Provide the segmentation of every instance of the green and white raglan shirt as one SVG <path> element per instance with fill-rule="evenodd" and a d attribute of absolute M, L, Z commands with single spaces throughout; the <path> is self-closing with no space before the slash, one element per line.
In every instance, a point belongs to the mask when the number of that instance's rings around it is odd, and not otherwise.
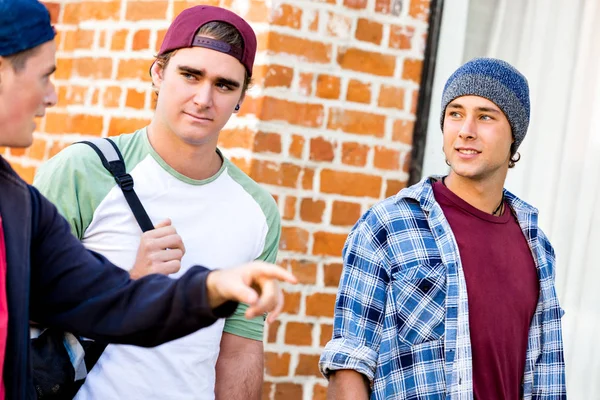
<path fill-rule="evenodd" d="M 128 171 L 134 179 L 136 192 L 154 224 L 169 217 L 183 240 L 186 250 L 180 271 L 174 277 L 183 274 L 190 266 L 199 264 L 211 268 L 227 269 L 256 259 L 275 262 L 280 234 L 280 218 L 275 201 L 271 195 L 225 158 L 221 169 L 211 178 L 199 181 L 181 175 L 164 162 L 151 146 L 145 129 L 113 138 L 123 155 Z M 243 317 L 246 306 L 240 305 L 235 314 L 227 320 L 221 320 L 209 327 L 185 337 L 154 348 L 143 348 L 125 345 L 109 345 L 87 379 L 75 399 L 214 399 L 215 369 L 222 331 L 256 340 L 263 340 L 264 319 L 260 317 L 249 321 Z M 71 225 L 72 231 L 87 248 L 102 254 L 115 264 L 128 271 L 133 266 L 141 237 L 141 231 L 121 191 L 92 148 L 84 144 L 76 144 L 68 147 L 39 168 L 34 185 L 55 204 Z"/>

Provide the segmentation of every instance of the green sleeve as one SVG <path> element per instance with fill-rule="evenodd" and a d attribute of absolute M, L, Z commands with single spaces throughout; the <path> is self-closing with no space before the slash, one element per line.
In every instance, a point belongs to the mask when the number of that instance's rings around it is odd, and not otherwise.
<path fill-rule="evenodd" d="M 103 166 L 98 156 L 90 146 L 83 144 L 75 144 L 67 147 L 38 168 L 33 184 L 44 196 L 54 203 L 60 213 L 66 218 L 70 225 L 72 233 L 81 240 L 87 228 L 91 222 L 96 208 L 114 185 L 115 181 L 107 170 Z"/>
<path fill-rule="evenodd" d="M 252 194 L 259 204 L 266 216 L 268 227 L 268 232 L 266 236 L 264 249 L 261 255 L 257 259 L 275 264 L 281 232 L 281 224 L 280 217 L 277 205 L 271 195 L 248 178 L 253 185 L 256 189 L 246 188 L 246 190 Z M 245 304 L 240 304 L 234 314 L 225 320 L 224 332 L 243 337 L 259 341 L 263 340 L 264 323 L 266 315 L 249 320 L 245 319 L 244 314 L 248 306 Z"/>

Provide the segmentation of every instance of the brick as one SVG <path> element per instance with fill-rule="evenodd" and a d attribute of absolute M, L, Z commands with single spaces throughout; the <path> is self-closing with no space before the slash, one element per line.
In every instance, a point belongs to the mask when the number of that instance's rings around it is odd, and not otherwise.
<path fill-rule="evenodd" d="M 398 193 L 399 191 L 407 186 L 407 182 L 405 181 L 393 180 L 387 180 L 386 183 L 386 191 L 385 196 L 386 198 L 394 195 Z"/>
<path fill-rule="evenodd" d="M 73 59 L 73 76 L 100 79 L 107 79 L 111 77 L 113 65 L 113 60 L 110 58 L 93 58 L 88 57 L 84 58 Z"/>
<path fill-rule="evenodd" d="M 261 400 L 271 400 L 271 391 L 273 390 L 274 386 L 274 384 L 270 382 L 263 382 L 262 387 L 262 391 Z"/>
<path fill-rule="evenodd" d="M 153 50 L 157 52 L 160 48 L 161 46 L 167 31 L 166 29 L 162 29 L 157 31 L 157 39 Z"/>
<path fill-rule="evenodd" d="M 299 81 L 298 84 L 300 93 L 305 96 L 310 96 L 313 92 L 313 88 L 314 74 L 310 73 L 300 73 L 299 77 Z"/>
<path fill-rule="evenodd" d="M 358 18 L 355 36 L 357 40 L 373 43 L 379 45 L 381 42 L 383 35 L 383 24 L 364 18 Z"/>
<path fill-rule="evenodd" d="M 310 16 L 313 18 L 310 21 L 310 25 L 308 26 L 308 30 L 312 32 L 314 32 L 318 31 L 319 27 L 319 12 L 315 10 L 315 12 L 314 10 Z"/>
<path fill-rule="evenodd" d="M 51 146 L 49 152 L 48 157 L 51 158 L 57 154 L 70 144 L 65 142 L 59 141 L 54 141 Z"/>
<path fill-rule="evenodd" d="M 329 75 L 319 75 L 317 78 L 317 84 L 316 93 L 317 97 L 328 99 L 338 99 L 340 95 L 341 78 Z"/>
<path fill-rule="evenodd" d="M 168 5 L 168 1 L 127 1 L 126 18 L 129 21 L 152 20 L 164 20 L 166 16 Z"/>
<path fill-rule="evenodd" d="M 66 94 L 64 100 L 61 104 L 62 106 L 73 105 L 83 105 L 85 100 L 86 93 L 88 89 L 87 87 L 78 86 L 74 85 L 70 85 L 72 86 L 67 87 Z"/>
<path fill-rule="evenodd" d="M 397 171 L 400 167 L 400 151 L 392 149 L 387 148 L 382 146 L 375 146 L 374 162 L 374 166 L 377 168 L 389 170 L 393 170 Z"/>
<path fill-rule="evenodd" d="M 310 152 L 309 156 L 310 160 L 317 161 L 333 161 L 334 157 L 334 150 L 335 144 L 330 141 L 320 137 L 310 139 Z"/>
<path fill-rule="evenodd" d="M 297 277 L 299 284 L 316 284 L 317 266 L 315 263 L 305 260 L 290 260 L 289 263 L 292 273 Z"/>
<path fill-rule="evenodd" d="M 301 159 L 303 155 L 303 152 L 305 141 L 304 137 L 299 135 L 292 135 L 291 141 L 289 149 L 289 155 L 293 157 Z"/>
<path fill-rule="evenodd" d="M 105 107 L 118 107 L 122 90 L 120 87 L 113 86 L 106 88 L 103 95 L 102 102 Z"/>
<path fill-rule="evenodd" d="M 270 8 L 264 0 L 251 0 L 246 2 L 249 3 L 249 7 L 242 6 L 238 3 L 231 2 L 231 5 L 223 4 L 226 8 L 230 8 L 241 16 L 248 22 L 256 22 L 261 23 L 267 21 L 270 15 Z"/>
<path fill-rule="evenodd" d="M 298 179 L 301 169 L 300 167 L 293 164 L 285 163 L 277 163 L 269 161 L 264 161 L 253 159 L 251 166 L 251 177 L 260 183 L 272 184 L 273 185 L 289 187 L 297 187 Z"/>
<path fill-rule="evenodd" d="M 371 103 L 371 83 L 364 83 L 355 79 L 351 79 L 348 83 L 346 98 L 346 100 L 354 102 L 365 103 Z"/>
<path fill-rule="evenodd" d="M 69 58 L 57 58 L 56 65 L 57 66 L 56 71 L 54 75 L 54 79 L 58 80 L 71 78 L 72 73 L 73 71 L 74 63 L 73 59 Z"/>
<path fill-rule="evenodd" d="M 320 172 L 321 193 L 334 193 L 349 196 L 353 196 L 362 197 L 366 196 L 375 198 L 379 198 L 382 178 L 377 176 L 351 172 L 337 171 L 326 169 Z"/>
<path fill-rule="evenodd" d="M 332 45 L 317 41 L 310 40 L 274 32 L 268 34 L 268 41 L 263 40 L 259 42 L 258 51 L 266 50 L 270 54 L 289 54 L 297 57 L 301 60 L 308 62 L 319 63 L 327 63 L 331 61 Z M 267 47 L 264 47 L 267 42 Z"/>
<path fill-rule="evenodd" d="M 302 15 L 302 9 L 293 6 L 288 4 L 281 4 L 278 6 L 271 10 L 269 21 L 274 25 L 284 26 L 289 27 L 295 29 L 299 29 L 301 25 Z"/>
<path fill-rule="evenodd" d="M 311 399 L 314 400 L 326 400 L 327 398 L 327 387 L 320 384 L 315 384 L 313 388 L 313 393 Z"/>
<path fill-rule="evenodd" d="M 406 173 L 408 173 L 410 172 L 411 160 L 411 153 L 409 152 L 404 154 L 404 159 L 402 165 L 402 171 Z"/>
<path fill-rule="evenodd" d="M 147 29 L 137 31 L 133 36 L 132 45 L 132 50 L 136 51 L 141 50 L 149 49 L 150 45 L 149 38 L 150 40 L 150 31 Z"/>
<path fill-rule="evenodd" d="M 68 3 L 63 5 L 63 17 L 62 22 L 65 24 L 76 24 L 82 21 L 93 20 L 119 20 L 121 5 L 121 0 L 113 0 L 111 1 L 89 1 L 74 3 Z"/>
<path fill-rule="evenodd" d="M 277 320 L 268 325 L 267 338 L 267 342 L 270 343 L 275 343 L 277 339 L 277 337 L 278 331 L 281 325 L 281 321 Z"/>
<path fill-rule="evenodd" d="M 430 0 L 410 0 L 409 16 L 413 18 L 423 21 L 428 21 L 429 16 L 429 12 Z"/>
<path fill-rule="evenodd" d="M 290 88 L 293 78 L 293 68 L 274 64 L 275 65 L 268 65 L 257 68 L 258 74 L 253 74 L 256 84 L 265 87 L 283 87 Z"/>
<path fill-rule="evenodd" d="M 406 59 L 403 65 L 402 80 L 408 80 L 412 81 L 416 83 L 420 83 L 421 78 L 422 66 L 422 60 Z"/>
<path fill-rule="evenodd" d="M 295 375 L 298 376 L 314 376 L 321 377 L 318 365 L 320 356 L 318 355 L 312 355 L 300 354 L 298 364 L 296 368 Z"/>
<path fill-rule="evenodd" d="M 390 108 L 404 109 L 404 98 L 405 92 L 404 88 L 386 85 L 381 85 L 378 101 L 378 105 L 381 107 Z"/>
<path fill-rule="evenodd" d="M 314 235 L 314 241 L 312 254 L 316 255 L 331 256 L 341 257 L 343 247 L 345 243 L 347 236 L 346 234 L 341 234 L 325 232 L 316 232 Z"/>
<path fill-rule="evenodd" d="M 111 49 L 117 51 L 121 50 L 125 50 L 126 46 L 126 42 L 129 31 L 125 29 L 115 31 L 111 36 Z"/>
<path fill-rule="evenodd" d="M 368 154 L 370 147 L 367 145 L 351 142 L 349 143 L 344 143 L 342 146 L 342 163 L 349 165 L 360 166 L 364 166 L 366 163 Z"/>
<path fill-rule="evenodd" d="M 219 134 L 218 146 L 225 148 L 239 148 L 252 149 L 256 132 L 250 129 L 239 127 L 241 128 L 227 129 L 223 129 Z"/>
<path fill-rule="evenodd" d="M 322 322 L 321 326 L 320 343 L 319 341 L 320 346 L 324 347 L 332 338 L 333 334 L 333 325 L 329 324 L 323 324 Z"/>
<path fill-rule="evenodd" d="M 100 136 L 103 129 L 103 117 L 84 114 L 76 114 L 72 115 L 53 113 L 49 113 L 46 115 L 45 126 L 46 133 L 64 134 L 65 133 L 76 133 Z"/>
<path fill-rule="evenodd" d="M 310 346 L 312 343 L 312 331 L 314 325 L 310 323 L 294 322 L 288 322 L 286 327 L 285 338 L 285 343 L 291 345 L 297 345 Z"/>
<path fill-rule="evenodd" d="M 301 228 L 295 227 L 282 227 L 281 237 L 279 247 L 282 250 L 293 251 L 297 252 L 306 253 L 308 248 L 309 232 Z"/>
<path fill-rule="evenodd" d="M 295 218 L 296 210 L 297 198 L 293 196 L 286 196 L 285 198 L 284 211 L 282 215 L 282 218 L 287 220 L 291 220 Z"/>
<path fill-rule="evenodd" d="M 241 158 L 233 157 L 229 160 L 235 165 L 246 174 L 249 175 L 251 167 L 250 162 L 245 158 Z"/>
<path fill-rule="evenodd" d="M 285 353 L 279 354 L 271 352 L 265 352 L 264 357 L 265 373 L 271 376 L 285 376 L 289 375 L 290 353 Z"/>
<path fill-rule="evenodd" d="M 286 100 L 269 97 L 263 98 L 263 105 L 259 116 L 262 121 L 270 121 L 277 120 L 289 122 L 290 124 L 308 127 L 321 127 L 324 116 L 324 107 L 320 104 L 299 103 Z"/>
<path fill-rule="evenodd" d="M 380 76 L 393 76 L 396 63 L 396 57 L 394 56 L 352 48 L 340 48 L 338 52 L 337 62 L 342 68 L 350 70 L 372 74 Z"/>
<path fill-rule="evenodd" d="M 35 175 L 36 168 L 32 166 L 24 166 L 17 162 L 10 163 L 12 167 L 18 175 L 28 183 L 31 184 Z"/>
<path fill-rule="evenodd" d="M 149 119 L 135 118 L 129 118 L 111 117 L 108 132 L 108 136 L 112 136 L 119 135 L 125 133 L 130 133 L 136 130 L 148 125 L 150 121 Z"/>
<path fill-rule="evenodd" d="M 392 10 L 392 4 L 394 0 L 375 0 L 375 11 L 379 13 L 387 14 L 391 14 Z"/>
<path fill-rule="evenodd" d="M 31 146 L 27 149 L 28 156 L 33 159 L 40 160 L 44 160 L 44 158 L 46 151 L 47 144 L 45 140 L 40 138 L 36 138 L 33 142 Z"/>
<path fill-rule="evenodd" d="M 313 188 L 314 182 L 315 170 L 311 168 L 304 168 L 302 172 L 302 188 L 306 190 L 312 190 Z"/>
<path fill-rule="evenodd" d="M 357 203 L 346 202 L 342 201 L 333 201 L 331 221 L 332 225 L 346 226 L 350 226 L 355 224 L 360 217 L 361 213 L 361 205 Z"/>
<path fill-rule="evenodd" d="M 143 109 L 145 104 L 146 92 L 144 91 L 139 91 L 136 89 L 128 89 L 127 92 L 125 106 L 128 107 L 138 109 Z"/>
<path fill-rule="evenodd" d="M 329 119 L 327 125 L 327 129 L 340 130 L 347 133 L 352 133 L 379 137 L 383 137 L 385 132 L 385 121 L 386 117 L 382 115 L 366 112 L 334 108 L 330 110 Z"/>
<path fill-rule="evenodd" d="M 319 223 L 323 221 L 323 215 L 326 205 L 325 201 L 321 200 L 315 200 L 308 198 L 304 198 L 306 199 L 302 199 L 300 206 L 300 217 L 303 221 L 310 222 Z"/>
<path fill-rule="evenodd" d="M 349 8 L 358 9 L 362 9 L 366 8 L 368 1 L 366 0 L 344 0 L 343 5 Z"/>
<path fill-rule="evenodd" d="M 413 140 L 414 121 L 396 120 L 393 125 L 392 136 L 392 140 L 401 142 L 407 144 L 411 145 Z"/>
<path fill-rule="evenodd" d="M 297 292 L 284 292 L 284 304 L 282 309 L 282 313 L 294 314 L 298 314 L 300 309 L 301 293 Z"/>
<path fill-rule="evenodd" d="M 52 24 L 56 24 L 58 22 L 58 18 L 60 11 L 60 4 L 52 2 L 43 1 L 42 3 L 44 4 L 48 11 L 50 15 L 50 20 Z"/>
<path fill-rule="evenodd" d="M 95 32 L 92 30 L 82 30 L 80 29 L 74 32 L 75 41 L 74 45 L 74 49 L 91 49 L 94 41 L 94 36 Z"/>
<path fill-rule="evenodd" d="M 138 79 L 149 82 L 151 81 L 149 70 L 153 60 L 141 59 L 123 59 L 125 60 L 119 60 L 117 75 L 118 73 L 117 79 L 121 80 L 128 79 Z"/>
<path fill-rule="evenodd" d="M 418 105 L 419 90 L 414 90 L 411 97 L 411 114 L 415 115 L 417 111 Z"/>
<path fill-rule="evenodd" d="M 333 317 L 334 308 L 336 296 L 335 294 L 325 293 L 316 293 L 306 297 L 306 314 L 310 316 L 314 316 Z"/>
<path fill-rule="evenodd" d="M 392 25 L 390 29 L 389 47 L 396 49 L 407 50 L 411 48 L 411 44 L 413 36 L 415 31 L 414 27 L 404 26 Z"/>
<path fill-rule="evenodd" d="M 108 37 L 109 35 L 107 31 L 100 31 L 99 33 L 98 48 L 101 49 L 107 49 Z"/>
<path fill-rule="evenodd" d="M 200 1 L 194 0 L 174 0 L 173 5 L 173 16 L 175 17 L 181 13 L 184 9 L 200 4 L 204 5 L 219 6 L 220 4 L 220 0 L 204 0 Z"/>
<path fill-rule="evenodd" d="M 352 23 L 353 19 L 344 15 L 336 14 L 329 11 L 326 15 L 326 20 L 327 35 L 333 38 L 344 39 L 351 39 L 353 31 L 352 30 Z"/>
<path fill-rule="evenodd" d="M 303 400 L 303 390 L 302 385 L 298 384 L 290 383 L 278 383 L 275 385 L 274 400 Z"/>
<path fill-rule="evenodd" d="M 281 153 L 282 146 L 281 145 L 281 138 L 280 134 L 264 132 L 258 131 L 254 137 L 254 144 L 253 151 L 259 153 Z"/>

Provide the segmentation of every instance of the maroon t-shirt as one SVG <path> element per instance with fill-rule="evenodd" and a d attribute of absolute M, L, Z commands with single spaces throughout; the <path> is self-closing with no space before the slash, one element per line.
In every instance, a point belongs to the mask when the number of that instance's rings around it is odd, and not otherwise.
<path fill-rule="evenodd" d="M 440 205 L 456 239 L 467 286 L 471 343 L 472 347 L 474 396 L 475 400 L 517 400 L 521 398 L 521 386 L 524 372 L 530 324 L 537 305 L 539 290 L 537 271 L 531 251 L 516 219 L 506 203 L 503 215 L 495 216 L 476 209 L 453 193 L 439 181 L 433 185 L 435 199 Z"/>

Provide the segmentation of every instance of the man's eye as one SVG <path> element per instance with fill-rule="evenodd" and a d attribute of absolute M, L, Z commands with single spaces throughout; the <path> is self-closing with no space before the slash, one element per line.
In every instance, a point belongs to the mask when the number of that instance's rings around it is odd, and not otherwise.
<path fill-rule="evenodd" d="M 223 83 L 217 83 L 216 86 L 220 89 L 225 91 L 229 91 L 233 89 L 228 85 Z"/>
<path fill-rule="evenodd" d="M 479 118 L 482 120 L 486 121 L 493 120 L 493 118 L 491 116 L 487 115 L 483 115 Z"/>
<path fill-rule="evenodd" d="M 187 80 L 195 80 L 195 76 L 189 73 L 182 73 L 181 75 Z"/>
<path fill-rule="evenodd" d="M 456 118 L 460 117 L 460 114 L 457 112 L 450 112 L 449 115 L 451 117 Z"/>

